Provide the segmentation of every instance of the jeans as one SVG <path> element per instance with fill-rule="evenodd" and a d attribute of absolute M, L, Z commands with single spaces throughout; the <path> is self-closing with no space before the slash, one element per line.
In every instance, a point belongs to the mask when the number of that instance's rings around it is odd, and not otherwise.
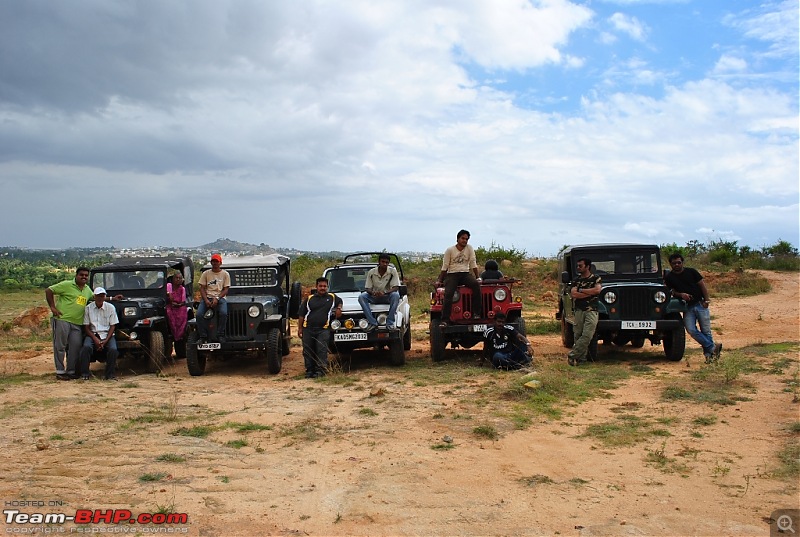
<path fill-rule="evenodd" d="M 320 373 L 326 373 L 328 366 L 328 347 L 331 331 L 327 328 L 319 328 L 307 327 L 303 329 L 302 339 L 304 364 L 307 374 Z"/>
<path fill-rule="evenodd" d="M 57 318 L 51 318 L 51 326 L 53 334 L 53 341 L 54 363 L 57 374 L 67 374 L 71 375 L 75 374 L 78 364 L 81 347 L 84 334 L 83 327 L 71 323 Z M 66 365 L 64 360 L 66 356 Z"/>
<path fill-rule="evenodd" d="M 525 353 L 525 349 L 518 345 L 512 345 L 509 350 L 497 351 L 492 355 L 492 363 L 494 367 L 502 369 L 516 369 L 531 363 L 531 358 Z"/>
<path fill-rule="evenodd" d="M 597 311 L 593 311 L 575 310 L 574 340 L 574 345 L 572 349 L 568 354 L 569 358 L 581 363 L 587 361 L 588 350 L 595 333 L 598 322 L 599 316 Z"/>
<path fill-rule="evenodd" d="M 107 342 L 105 346 L 106 357 L 105 370 L 105 379 L 115 378 L 117 356 L 119 355 L 115 338 L 111 337 Z M 89 336 L 85 336 L 80 352 L 80 375 L 88 375 L 90 370 L 89 365 L 92 357 L 95 351 L 93 341 Z"/>
<path fill-rule="evenodd" d="M 481 318 L 481 292 L 480 284 L 474 276 L 468 272 L 461 272 L 459 273 L 450 273 L 446 274 L 444 283 L 445 288 L 441 316 L 442 321 L 449 321 L 451 313 L 453 296 L 459 285 L 465 285 L 472 290 L 472 303 L 471 308 L 472 318 Z"/>
<path fill-rule="evenodd" d="M 399 304 L 400 298 L 399 292 L 395 291 L 380 297 L 376 297 L 366 292 L 362 292 L 359 296 L 358 301 L 367 320 L 372 325 L 377 325 L 378 323 L 369 306 L 371 304 L 389 304 L 390 306 L 386 323 L 387 327 L 391 327 L 395 326 L 395 322 L 396 312 Z"/>
<path fill-rule="evenodd" d="M 699 302 L 689 306 L 683 318 L 686 331 L 692 338 L 702 346 L 704 354 L 707 356 L 713 353 L 715 346 L 711 332 L 710 311 Z"/>
<path fill-rule="evenodd" d="M 228 313 L 227 301 L 224 298 L 220 298 L 218 303 L 215 309 L 217 318 L 217 337 L 225 337 L 226 326 Z M 197 329 L 198 333 L 198 338 L 208 338 L 208 321 L 205 317 L 205 313 L 208 308 L 205 303 L 205 301 L 201 301 L 197 309 L 196 316 Z"/>

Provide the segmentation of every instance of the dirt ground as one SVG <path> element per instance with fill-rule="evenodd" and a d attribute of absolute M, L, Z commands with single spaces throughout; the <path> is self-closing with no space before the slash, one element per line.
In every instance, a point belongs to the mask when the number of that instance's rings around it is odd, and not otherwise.
<path fill-rule="evenodd" d="M 800 508 L 797 483 L 769 475 L 800 414 L 785 380 L 791 373 L 748 375 L 748 397 L 733 406 L 662 400 L 664 380 L 680 378 L 703 367 L 698 345 L 687 337 L 688 362 L 666 362 L 659 348 L 625 349 L 626 360 L 653 368 L 652 374 L 633 375 L 606 397 L 567 407 L 561 419 L 537 418 L 524 429 L 515 429 L 508 418 L 495 410 L 484 412 L 473 403 L 487 383 L 520 372 L 499 372 L 457 379 L 449 384 L 422 381 L 405 369 L 433 368 L 425 341 L 415 340 L 404 369 L 357 355 L 345 382 L 303 379 L 301 350 L 295 346 L 278 376 L 267 375 L 264 366 L 250 359 L 210 363 L 204 377 L 190 377 L 182 360 L 157 377 L 124 369 L 121 382 L 56 382 L 50 353 L 6 353 L 0 356 L 0 375 L 23 372 L 40 376 L 24 382 L 3 384 L 0 493 L 5 510 L 74 514 L 77 509 L 128 509 L 134 514 L 164 512 L 187 513 L 189 523 L 161 527 L 160 532 L 206 535 L 769 535 L 769 515 L 777 508 Z M 764 272 L 774 288 L 768 295 L 712 300 L 714 335 L 728 352 L 758 343 L 800 342 L 799 275 Z M 584 433 L 588 426 L 613 420 L 621 408 L 652 419 L 668 417 L 670 437 L 612 449 Z M 148 533 L 154 526 L 134 524 L 47 525 L 10 523 L 4 513 L 3 533 Z M 566 359 L 559 336 L 533 337 L 536 364 Z M 684 470 L 668 472 L 644 461 L 653 452 L 681 462 Z M 473 428 L 488 423 L 500 434 L 496 440 L 474 435 Z M 208 425 L 211 432 L 205 437 L 180 435 L 178 430 Z M 711 415 L 717 417 L 698 434 L 693 419 Z M 476 352 L 460 352 L 457 360 L 475 361 Z M 797 346 L 787 356 L 797 372 Z"/>

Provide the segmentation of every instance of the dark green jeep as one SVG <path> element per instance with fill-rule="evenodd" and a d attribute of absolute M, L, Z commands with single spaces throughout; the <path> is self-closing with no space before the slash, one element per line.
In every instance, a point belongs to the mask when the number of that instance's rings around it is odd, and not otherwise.
<path fill-rule="evenodd" d="M 601 277 L 602 290 L 599 296 L 598 309 L 599 319 L 593 343 L 590 347 L 590 358 L 596 358 L 596 343 L 601 340 L 605 343 L 623 346 L 630 342 L 633 347 L 640 348 L 647 339 L 654 345 L 662 344 L 667 359 L 677 361 L 682 359 L 685 348 L 685 332 L 681 314 L 686 311 L 685 302 L 671 297 L 663 279 L 660 251 L 658 245 L 626 244 L 598 244 L 565 247 L 557 257 L 561 281 L 557 317 L 561 322 L 562 343 L 567 348 L 572 348 L 574 341 L 574 318 L 573 304 L 569 292 L 573 281 L 577 279 L 576 263 L 579 258 L 588 258 L 591 262 L 591 272 Z"/>

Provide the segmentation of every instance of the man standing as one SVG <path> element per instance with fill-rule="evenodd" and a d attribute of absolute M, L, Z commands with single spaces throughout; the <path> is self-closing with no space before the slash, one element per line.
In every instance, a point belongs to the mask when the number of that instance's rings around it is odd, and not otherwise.
<path fill-rule="evenodd" d="M 213 254 L 211 258 L 211 268 L 203 272 L 199 280 L 201 299 L 196 314 L 198 334 L 198 341 L 204 344 L 209 336 L 208 331 L 208 322 L 205 315 L 208 310 L 215 310 L 217 317 L 217 328 L 216 339 L 220 342 L 225 342 L 226 327 L 228 312 L 225 298 L 231 285 L 231 281 L 229 273 L 221 268 L 222 259 L 220 254 Z"/>
<path fill-rule="evenodd" d="M 116 380 L 115 371 L 118 352 L 114 333 L 116 326 L 119 322 L 117 312 L 113 305 L 105 301 L 107 291 L 102 287 L 96 287 L 94 291 L 94 302 L 86 306 L 84 314 L 84 328 L 86 336 L 80 352 L 81 376 L 85 381 L 89 379 L 89 366 L 93 353 L 106 351 L 105 380 Z"/>
<path fill-rule="evenodd" d="M 570 295 L 573 300 L 573 305 L 575 318 L 574 333 L 575 340 L 574 345 L 568 356 L 568 362 L 570 366 L 576 366 L 587 362 L 587 357 L 590 345 L 594 336 L 598 320 L 597 304 L 602 287 L 600 277 L 591 272 L 591 260 L 587 258 L 577 259 L 576 268 L 580 277 L 570 289 Z"/>
<path fill-rule="evenodd" d="M 436 283 L 437 287 L 444 284 L 445 288 L 441 316 L 441 327 L 446 327 L 450 321 L 453 295 L 459 285 L 467 285 L 472 291 L 472 318 L 481 318 L 481 297 L 476 256 L 473 248 L 468 243 L 471 234 L 462 228 L 457 235 L 457 244 L 448 248 L 444 254 L 441 272 Z"/>
<path fill-rule="evenodd" d="M 390 266 L 390 256 L 382 252 L 378 259 L 378 266 L 371 269 L 367 272 L 365 284 L 365 291 L 360 294 L 358 301 L 369 324 L 365 331 L 372 331 L 377 327 L 378 323 L 370 308 L 370 304 L 390 304 L 386 325 L 387 329 L 391 331 L 396 330 L 395 318 L 400 299 L 399 290 L 400 280 L 396 269 Z"/>
<path fill-rule="evenodd" d="M 719 359 L 723 344 L 715 344 L 712 337 L 709 306 L 710 302 L 708 290 L 698 270 L 683 266 L 684 259 L 680 253 L 674 253 L 668 257 L 671 269 L 665 278 L 665 283 L 670 290 L 673 297 L 679 298 L 687 302 L 687 310 L 683 317 L 685 328 L 691 337 L 701 345 L 707 364 Z"/>
<path fill-rule="evenodd" d="M 488 359 L 496 369 L 518 369 L 531 363 L 533 354 L 531 346 L 524 334 L 519 333 L 514 326 L 505 324 L 506 316 L 503 312 L 498 312 L 495 317 L 493 326 L 488 327 L 484 333 L 484 357 Z"/>
<path fill-rule="evenodd" d="M 85 267 L 78 267 L 74 280 L 66 280 L 48 287 L 45 291 L 46 299 L 52 314 L 51 324 L 53 335 L 53 347 L 56 378 L 60 380 L 70 380 L 77 377 L 76 370 L 78 363 L 82 340 L 84 315 L 85 306 L 92 300 L 93 296 L 91 289 L 86 285 L 89 278 L 89 269 Z M 63 362 L 66 355 L 66 364 Z"/>
<path fill-rule="evenodd" d="M 324 377 L 328 366 L 328 346 L 330 339 L 330 332 L 329 325 L 333 317 L 340 317 L 342 313 L 342 299 L 328 292 L 328 279 L 321 277 L 316 280 L 315 290 L 300 306 L 298 322 L 298 335 L 301 339 L 303 344 L 303 355 L 306 372 L 304 377 L 309 378 Z"/>

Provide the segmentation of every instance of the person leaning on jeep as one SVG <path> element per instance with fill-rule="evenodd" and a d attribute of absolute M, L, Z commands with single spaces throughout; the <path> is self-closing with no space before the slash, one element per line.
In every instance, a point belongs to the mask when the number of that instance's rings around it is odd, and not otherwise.
<path fill-rule="evenodd" d="M 201 299 L 196 313 L 198 334 L 198 342 L 205 343 L 208 336 L 208 324 L 205 314 L 208 309 L 215 309 L 217 316 L 217 332 L 216 337 L 219 342 L 224 342 L 228 311 L 225 298 L 231 285 L 231 281 L 229 273 L 221 268 L 222 259 L 220 254 L 213 254 L 211 258 L 212 268 L 203 272 L 199 280 Z"/>
<path fill-rule="evenodd" d="M 591 272 L 591 260 L 587 258 L 579 258 L 575 264 L 580 277 L 570 288 L 570 295 L 574 302 L 574 312 L 575 316 L 574 333 L 575 340 L 574 345 L 568 356 L 568 362 L 571 367 L 586 363 L 590 344 L 594 336 L 598 321 L 597 303 L 602 289 L 600 277 Z"/>
<path fill-rule="evenodd" d="M 445 289 L 441 313 L 441 326 L 446 327 L 450 321 L 453 295 L 459 285 L 467 285 L 472 291 L 472 310 L 473 318 L 481 318 L 481 296 L 476 257 L 474 250 L 468 243 L 471 234 L 462 228 L 457 235 L 457 243 L 446 250 L 444 254 L 441 272 L 435 286 L 439 287 L 444 284 Z"/>
<path fill-rule="evenodd" d="M 330 339 L 330 321 L 335 317 L 341 317 L 343 300 L 328 291 L 328 280 L 324 276 L 316 279 L 315 289 L 301 305 L 299 311 L 297 333 L 303 344 L 303 355 L 306 372 L 304 378 L 316 378 L 325 376 L 328 365 L 328 346 Z"/>
<path fill-rule="evenodd" d="M 712 337 L 709 306 L 710 302 L 708 290 L 704 283 L 702 275 L 696 270 L 683 265 L 683 256 L 679 253 L 674 253 L 668 257 L 671 269 L 664 280 L 673 297 L 679 298 L 687 302 L 687 310 L 683 317 L 685 329 L 690 336 L 702 346 L 706 364 L 719 359 L 723 344 L 715 344 Z"/>
<path fill-rule="evenodd" d="M 400 300 L 399 288 L 400 280 L 396 269 L 390 266 L 390 255 L 383 253 L 378 256 L 378 266 L 371 269 L 367 272 L 364 291 L 359 296 L 358 301 L 369 324 L 366 330 L 371 331 L 377 327 L 378 323 L 370 308 L 370 304 L 390 304 L 386 325 L 388 330 L 396 330 L 395 319 L 396 313 Z"/>

